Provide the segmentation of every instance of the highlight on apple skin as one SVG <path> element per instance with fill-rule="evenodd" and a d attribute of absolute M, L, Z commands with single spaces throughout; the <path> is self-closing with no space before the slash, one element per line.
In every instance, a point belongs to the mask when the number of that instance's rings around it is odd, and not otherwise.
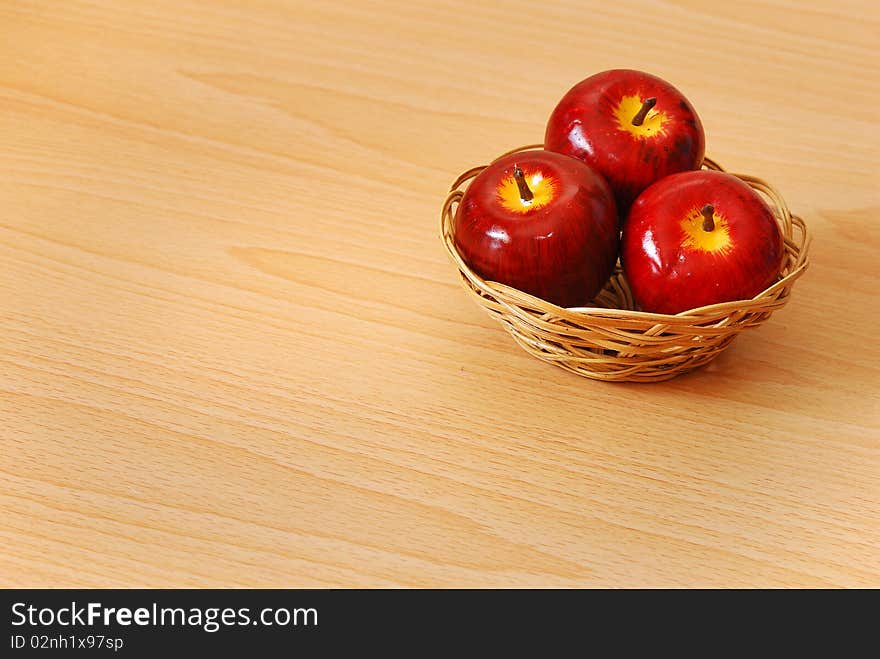
<path fill-rule="evenodd" d="M 577 157 L 591 166 L 606 178 L 612 188 L 622 219 L 635 198 L 652 183 L 670 174 L 697 169 L 701 166 L 705 148 L 705 138 L 702 124 L 695 110 L 683 94 L 666 81 L 645 72 L 623 69 L 617 69 L 596 74 L 583 80 L 566 93 L 551 114 L 546 127 L 544 147 L 549 150 Z"/>
<path fill-rule="evenodd" d="M 622 267 L 635 300 L 643 311 L 672 314 L 711 304 L 752 298 L 775 282 L 780 272 L 784 254 L 782 233 L 770 207 L 754 190 L 741 180 L 729 174 L 711 171 L 695 171 L 671 175 L 650 186 L 633 203 L 624 227 L 621 248 Z"/>
<path fill-rule="evenodd" d="M 533 150 L 511 154 L 498 159 L 477 175 L 465 192 L 454 216 L 453 240 L 464 262 L 484 279 L 508 285 L 562 307 L 587 306 L 609 279 L 617 258 L 619 239 L 616 208 L 612 192 L 604 179 L 586 164 L 568 156 L 543 150 Z"/>

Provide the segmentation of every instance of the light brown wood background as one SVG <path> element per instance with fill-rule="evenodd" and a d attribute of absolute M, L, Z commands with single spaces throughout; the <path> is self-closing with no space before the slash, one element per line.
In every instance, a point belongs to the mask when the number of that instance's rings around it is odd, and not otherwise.
<path fill-rule="evenodd" d="M 880 586 L 880 351 L 874 334 L 878 325 L 880 26 L 870 2 L 566 2 L 249 2 L 45 0 L 0 5 L 0 585 L 28 586 Z M 619 66 L 647 69 L 674 82 L 696 105 L 707 129 L 709 153 L 731 169 L 755 174 L 775 183 L 815 233 L 811 268 L 797 285 L 790 305 L 700 373 L 656 385 L 613 385 L 586 381 L 528 357 L 464 295 L 438 238 L 439 206 L 454 175 L 513 146 L 541 140 L 546 117 L 564 91 L 592 72 Z"/>

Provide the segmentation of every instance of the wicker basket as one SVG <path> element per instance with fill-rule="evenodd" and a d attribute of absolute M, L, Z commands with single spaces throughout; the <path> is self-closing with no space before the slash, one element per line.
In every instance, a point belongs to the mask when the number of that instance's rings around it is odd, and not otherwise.
<path fill-rule="evenodd" d="M 760 325 L 788 301 L 794 282 L 808 268 L 807 254 L 810 238 L 803 220 L 791 214 L 781 196 L 768 184 L 754 177 L 735 174 L 767 200 L 781 227 L 785 244 L 785 254 L 779 280 L 752 299 L 711 305 L 672 315 L 637 312 L 630 290 L 618 264 L 609 282 L 594 300 L 593 307 L 562 308 L 508 286 L 483 280 L 465 264 L 452 242 L 452 227 L 455 210 L 463 195 L 463 186 L 485 168 L 476 167 L 464 172 L 454 183 L 442 209 L 441 234 L 445 247 L 458 268 L 465 288 L 490 315 L 502 323 L 521 347 L 534 356 L 585 377 L 599 380 L 641 382 L 666 380 L 707 364 L 729 345 L 742 330 Z M 706 157 L 703 168 L 725 171 L 716 163 Z M 508 152 L 512 153 L 543 147 L 532 145 Z"/>

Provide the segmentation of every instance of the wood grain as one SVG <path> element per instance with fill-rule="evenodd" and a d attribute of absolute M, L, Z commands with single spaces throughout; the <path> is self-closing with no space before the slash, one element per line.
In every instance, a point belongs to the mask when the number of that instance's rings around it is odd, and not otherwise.
<path fill-rule="evenodd" d="M 46 1 L 0 3 L 0 452 L 0 585 L 9 586 L 880 586 L 880 350 L 876 341 L 880 195 L 877 184 L 880 24 L 869 2 L 753 1 L 727 6 L 693 0 L 646 3 L 406 2 Z M 788 307 L 701 372 L 659 385 L 611 385 L 587 381 L 529 358 L 463 294 L 438 238 L 438 212 L 447 187 L 457 172 L 516 145 L 540 140 L 546 116 L 567 87 L 594 71 L 620 66 L 647 69 L 675 83 L 697 106 L 707 129 L 709 153 L 730 169 L 772 180 L 815 233 L 811 265 Z"/>

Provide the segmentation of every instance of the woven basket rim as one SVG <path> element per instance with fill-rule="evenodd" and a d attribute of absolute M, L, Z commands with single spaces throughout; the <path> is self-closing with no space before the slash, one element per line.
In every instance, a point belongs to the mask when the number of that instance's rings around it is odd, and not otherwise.
<path fill-rule="evenodd" d="M 564 308 L 502 283 L 482 279 L 466 264 L 454 244 L 451 228 L 456 206 L 464 194 L 464 186 L 489 165 L 474 166 L 460 174 L 453 183 L 443 205 L 441 215 L 441 238 L 450 257 L 464 277 L 478 290 L 482 289 L 491 291 L 515 302 L 541 309 L 547 319 L 569 319 L 576 324 L 578 316 L 602 317 L 609 320 L 632 321 L 649 324 L 655 328 L 697 321 L 702 325 L 708 322 L 723 324 L 725 318 L 734 313 L 741 314 L 754 310 L 766 310 L 767 301 L 772 301 L 779 290 L 789 286 L 806 271 L 809 265 L 808 252 L 812 237 L 801 216 L 792 214 L 780 193 L 766 181 L 751 175 L 728 172 L 715 160 L 706 156 L 702 168 L 729 173 L 743 181 L 767 201 L 782 231 L 786 255 L 779 280 L 752 298 L 712 304 L 683 311 L 674 315 L 635 310 L 588 306 Z M 542 144 L 531 144 L 510 150 L 498 156 L 492 162 L 511 154 L 544 148 Z M 516 315 L 516 304 L 504 304 L 507 312 Z M 785 303 L 784 299 L 773 306 L 781 307 Z"/>

